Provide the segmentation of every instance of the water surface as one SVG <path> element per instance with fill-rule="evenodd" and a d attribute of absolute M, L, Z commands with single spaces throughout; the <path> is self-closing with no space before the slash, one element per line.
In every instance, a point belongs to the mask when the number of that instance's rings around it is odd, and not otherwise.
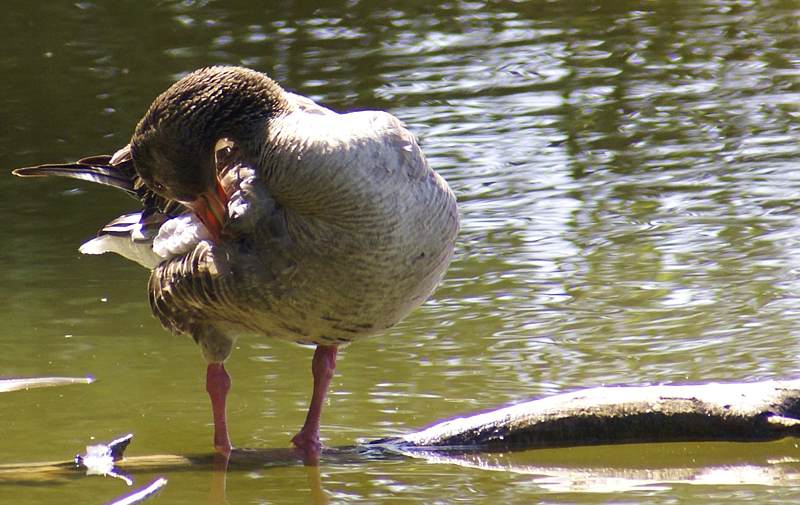
<path fill-rule="evenodd" d="M 186 72 L 213 63 L 242 64 L 267 72 L 287 88 L 341 111 L 379 108 L 395 113 L 418 135 L 430 163 L 447 179 L 459 198 L 463 224 L 455 260 L 442 286 L 427 303 L 389 332 L 343 350 L 322 425 L 329 446 L 402 433 L 451 415 L 587 386 L 796 377 L 800 330 L 800 242 L 798 119 L 800 115 L 800 7 L 793 1 L 449 2 L 291 2 L 268 8 L 257 2 L 26 2 L 11 0 L 0 22 L 0 214 L 0 273 L 0 376 L 93 375 L 94 385 L 2 394 L 1 462 L 67 459 L 89 442 L 135 432 L 131 454 L 207 452 L 212 439 L 202 357 L 190 340 L 168 336 L 150 315 L 145 288 L 148 273 L 118 257 L 81 257 L 76 248 L 104 223 L 136 204 L 115 191 L 72 181 L 19 180 L 7 174 L 14 167 L 110 152 L 123 145 L 153 97 Z M 321 465 L 319 486 L 302 466 L 286 465 L 227 476 L 228 503 L 367 502 L 744 502 L 796 503 L 800 496 L 795 441 L 766 444 L 686 444 L 568 449 L 489 457 L 464 467 L 449 461 L 400 460 Z M 233 442 L 240 447 L 284 447 L 303 420 L 311 384 L 309 350 L 264 338 L 241 339 L 228 365 L 234 380 L 229 412 Z M 55 485 L 0 485 L 0 501 L 18 503 L 104 503 L 126 491 L 120 480 L 89 478 Z M 208 502 L 212 479 L 208 472 L 174 472 L 158 503 Z M 742 479 L 692 485 L 677 476 L 731 467 Z"/>

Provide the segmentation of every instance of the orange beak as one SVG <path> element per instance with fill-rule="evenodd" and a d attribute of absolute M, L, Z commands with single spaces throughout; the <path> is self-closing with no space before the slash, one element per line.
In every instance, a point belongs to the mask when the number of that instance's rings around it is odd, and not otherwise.
<path fill-rule="evenodd" d="M 227 204 L 228 198 L 226 193 L 217 179 L 214 189 L 202 193 L 193 201 L 185 203 L 206 227 L 214 240 L 218 242 L 220 239 L 222 229 L 227 217 Z"/>

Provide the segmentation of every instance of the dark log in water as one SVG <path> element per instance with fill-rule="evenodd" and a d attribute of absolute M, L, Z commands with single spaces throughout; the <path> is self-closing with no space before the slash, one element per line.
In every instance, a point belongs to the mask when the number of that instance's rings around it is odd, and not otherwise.
<path fill-rule="evenodd" d="M 399 458 L 409 455 L 428 457 L 432 454 L 447 455 L 482 452 L 499 452 L 537 448 L 608 444 L 693 441 L 767 441 L 800 434 L 800 380 L 750 383 L 716 383 L 676 386 L 614 386 L 579 390 L 437 423 L 425 429 L 400 437 L 381 439 L 357 446 L 324 449 L 323 460 L 330 463 Z M 0 465 L 0 482 L 48 480 L 76 477 L 84 473 L 93 458 L 113 463 L 114 471 L 94 470 L 94 473 L 122 473 L 175 471 L 181 469 L 197 470 L 214 467 L 215 455 L 161 455 L 121 457 L 130 437 L 123 437 L 108 446 L 94 447 L 76 461 L 44 463 Z M 301 464 L 304 459 L 295 450 L 283 449 L 234 449 L 228 464 L 228 470 L 260 468 L 267 466 Z"/>
<path fill-rule="evenodd" d="M 434 449 L 505 450 L 604 444 L 691 441 L 768 441 L 800 433 L 800 380 L 747 383 L 715 383 L 669 386 L 613 386 L 579 390 L 438 423 L 423 430 L 400 437 L 370 442 L 374 444 L 388 444 L 410 452 L 418 448 Z"/>

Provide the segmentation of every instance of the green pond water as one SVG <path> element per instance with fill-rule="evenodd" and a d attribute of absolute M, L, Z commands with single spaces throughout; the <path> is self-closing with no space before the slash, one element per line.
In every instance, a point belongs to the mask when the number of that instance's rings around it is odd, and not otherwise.
<path fill-rule="evenodd" d="M 343 349 L 321 427 L 326 444 L 338 446 L 407 432 L 449 416 L 593 385 L 755 380 L 797 377 L 800 348 L 800 130 L 800 1 L 590 1 L 306 2 L 204 1 L 36 2 L 8 0 L 0 17 L 0 377 L 93 376 L 94 384 L 0 394 L 0 464 L 69 459 L 87 444 L 135 433 L 128 455 L 209 453 L 212 421 L 204 387 L 205 363 L 191 340 L 170 336 L 151 316 L 146 294 L 147 271 L 116 256 L 82 257 L 76 249 L 110 219 L 137 206 L 120 192 L 75 181 L 18 179 L 9 174 L 16 167 L 111 152 L 123 145 L 153 97 L 191 69 L 214 63 L 242 64 L 267 72 L 286 87 L 338 110 L 387 109 L 419 135 L 425 155 L 458 195 L 463 222 L 456 256 L 443 284 L 426 304 L 388 332 Z M 529 451 L 464 459 L 325 460 L 314 470 L 291 461 L 228 474 L 223 496 L 218 473 L 189 469 L 135 474 L 135 488 L 163 475 L 170 483 L 150 502 L 167 504 L 366 503 L 797 503 L 800 499 L 800 450 L 792 439 L 764 444 L 664 444 Z M 285 448 L 303 420 L 311 388 L 310 350 L 266 338 L 242 338 L 227 365 L 234 381 L 229 400 L 230 435 L 238 447 Z M 61 481 L 0 482 L 0 504 L 103 504 L 132 490 L 120 480 L 95 476 Z"/>

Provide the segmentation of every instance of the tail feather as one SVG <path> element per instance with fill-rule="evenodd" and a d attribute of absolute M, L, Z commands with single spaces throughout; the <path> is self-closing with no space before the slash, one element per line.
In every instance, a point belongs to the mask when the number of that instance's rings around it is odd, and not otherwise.
<path fill-rule="evenodd" d="M 185 212 L 185 207 L 180 203 L 166 199 L 153 192 L 138 175 L 134 167 L 129 144 L 112 155 L 97 155 L 83 158 L 73 163 L 57 164 L 50 164 L 14 169 L 11 174 L 21 177 L 36 177 L 55 176 L 88 181 L 121 189 L 143 202 L 143 218 L 148 218 L 154 214 L 177 215 Z"/>
<path fill-rule="evenodd" d="M 57 176 L 89 181 L 121 189 L 136 196 L 134 172 L 131 167 L 120 165 L 113 166 L 108 164 L 110 157 L 106 156 L 95 156 L 90 158 L 85 158 L 75 163 L 59 164 L 49 164 L 15 169 L 12 173 L 17 176 L 24 177 L 34 177 Z"/>
<path fill-rule="evenodd" d="M 126 237 L 135 242 L 147 242 L 151 243 L 158 233 L 160 227 L 171 217 L 158 212 L 154 212 L 149 215 L 144 215 L 144 212 L 137 212 L 122 215 L 109 222 L 98 232 L 98 236 L 103 235 L 110 235 Z"/>
<path fill-rule="evenodd" d="M 103 227 L 96 237 L 83 244 L 79 249 L 82 254 L 102 254 L 111 251 L 153 270 L 163 259 L 176 255 L 184 254 L 207 236 L 201 234 L 204 229 L 199 221 L 191 222 L 191 215 L 185 216 L 190 210 L 179 202 L 167 199 L 152 191 L 136 172 L 129 144 L 112 155 L 99 155 L 87 157 L 71 163 L 41 165 L 14 169 L 11 174 L 21 177 L 38 177 L 55 176 L 88 181 L 121 189 L 139 200 L 142 206 L 141 211 L 120 216 Z M 163 224 L 179 216 L 180 220 L 174 221 L 163 239 L 158 237 Z M 158 250 L 154 250 L 155 242 L 159 242 Z"/>

